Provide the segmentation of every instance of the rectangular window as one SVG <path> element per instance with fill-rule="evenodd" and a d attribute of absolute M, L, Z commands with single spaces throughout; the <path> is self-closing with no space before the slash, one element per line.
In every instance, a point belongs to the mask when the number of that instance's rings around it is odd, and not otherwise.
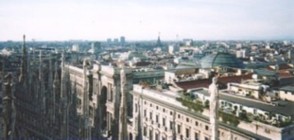
<path fill-rule="evenodd" d="M 152 120 L 152 112 L 150 112 L 149 115 L 150 120 Z"/>
<path fill-rule="evenodd" d="M 153 140 L 153 131 L 151 130 L 149 130 L 149 140 Z"/>
<path fill-rule="evenodd" d="M 155 140 L 159 140 L 159 134 L 157 132 L 155 135 Z"/>
<path fill-rule="evenodd" d="M 159 121 L 159 117 L 160 116 L 156 115 L 156 123 L 160 122 Z"/>
<path fill-rule="evenodd" d="M 206 124 L 205 129 L 205 130 L 209 130 L 209 128 Z"/>
<path fill-rule="evenodd" d="M 195 126 L 198 126 L 198 121 L 195 121 Z"/>
<path fill-rule="evenodd" d="M 173 122 L 171 120 L 169 125 L 170 127 L 171 130 L 173 127 Z"/>
<path fill-rule="evenodd" d="M 189 138 L 190 136 L 190 129 L 188 128 L 186 128 L 186 138 Z"/>
<path fill-rule="evenodd" d="M 194 135 L 195 139 L 195 140 L 199 140 L 199 135 L 196 131 Z"/>
<path fill-rule="evenodd" d="M 145 108 L 144 112 L 144 116 L 145 118 L 147 113 L 145 112 L 147 112 Z"/>
<path fill-rule="evenodd" d="M 147 129 L 145 125 L 143 128 L 143 136 L 147 136 Z"/>
<path fill-rule="evenodd" d="M 163 118 L 162 119 L 162 125 L 165 126 L 165 120 L 167 119 Z"/>
<path fill-rule="evenodd" d="M 181 125 L 176 125 L 178 126 L 177 129 L 177 130 L 180 135 L 181 131 Z"/>

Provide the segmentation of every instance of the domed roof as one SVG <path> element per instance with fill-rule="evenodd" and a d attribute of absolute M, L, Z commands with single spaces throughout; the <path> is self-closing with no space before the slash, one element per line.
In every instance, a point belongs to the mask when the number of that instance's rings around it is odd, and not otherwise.
<path fill-rule="evenodd" d="M 211 68 L 219 66 L 227 67 L 238 68 L 243 68 L 244 66 L 242 62 L 233 55 L 228 53 L 223 52 L 220 52 L 216 53 L 208 55 L 201 59 L 201 67 L 204 68 Z"/>

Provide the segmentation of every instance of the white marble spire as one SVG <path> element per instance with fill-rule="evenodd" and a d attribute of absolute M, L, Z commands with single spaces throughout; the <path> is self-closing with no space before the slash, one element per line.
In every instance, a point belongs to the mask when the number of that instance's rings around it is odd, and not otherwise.
<path fill-rule="evenodd" d="M 90 91 L 88 77 L 91 74 L 88 68 L 90 65 L 90 60 L 87 58 L 85 58 L 83 62 L 83 84 L 84 88 L 83 101 L 83 108 L 84 116 L 83 114 L 84 120 L 84 139 L 86 139 L 90 140 L 91 138 L 91 127 L 89 121 L 89 91 Z"/>
<path fill-rule="evenodd" d="M 43 59 L 42 52 L 40 49 L 39 56 L 39 62 L 40 60 L 39 65 L 39 82 L 40 86 L 39 93 L 40 97 L 39 95 L 40 98 L 39 98 L 41 101 L 41 109 L 43 114 L 47 113 L 46 112 L 46 104 L 45 89 L 45 85 L 43 75 Z"/>
<path fill-rule="evenodd" d="M 119 140 L 124 140 L 128 139 L 127 132 L 127 109 L 126 105 L 127 107 L 126 94 L 127 94 L 126 89 L 127 84 L 126 75 L 123 65 L 122 68 L 120 72 L 121 88 L 121 94 L 120 109 L 119 128 Z"/>
<path fill-rule="evenodd" d="M 60 84 L 58 76 L 58 68 L 57 64 L 58 65 L 56 61 L 55 64 L 55 68 L 54 72 L 55 71 L 54 75 L 53 88 L 52 94 L 53 98 L 52 96 L 53 104 L 53 110 L 52 114 L 53 112 L 52 117 L 53 117 L 52 119 L 53 123 L 55 123 L 55 119 L 56 103 L 56 96 L 58 95 L 59 91 L 58 92 L 60 85 Z"/>
<path fill-rule="evenodd" d="M 65 58 L 64 53 L 63 51 L 61 58 L 61 75 L 60 92 L 61 108 L 62 117 L 61 138 L 64 139 L 68 139 L 68 125 L 67 127 L 68 121 L 67 123 L 68 119 L 67 108 L 68 103 L 67 98 L 67 90 L 66 85 L 67 81 L 66 80 L 66 76 L 67 72 L 65 68 Z"/>
<path fill-rule="evenodd" d="M 60 88 L 61 91 L 60 96 L 61 94 L 61 99 L 65 98 L 65 93 L 66 95 L 65 90 L 65 72 L 66 74 L 65 67 L 65 61 L 64 63 L 65 59 L 64 53 L 63 51 L 61 58 L 61 88 L 60 86 L 61 90 Z"/>
<path fill-rule="evenodd" d="M 218 118 L 218 107 L 219 97 L 217 81 L 218 80 L 217 77 L 215 77 L 212 79 L 212 83 L 210 85 L 208 90 L 210 94 L 210 122 L 211 126 L 212 134 L 211 140 L 218 140 L 218 122 L 217 124 Z"/>
<path fill-rule="evenodd" d="M 4 94 L 2 100 L 3 108 L 2 112 L 3 116 L 3 128 L 4 128 L 2 132 L 3 134 L 3 139 L 6 140 L 12 140 L 14 139 L 15 131 L 15 127 L 16 111 L 14 101 L 15 99 L 13 91 L 13 84 L 14 86 L 12 79 L 13 81 L 12 75 L 13 74 L 9 73 L 5 76 L 6 81 L 4 84 Z"/>
<path fill-rule="evenodd" d="M 23 87 L 27 88 L 26 85 L 27 87 L 26 83 L 27 84 L 26 82 L 27 78 L 26 80 L 27 76 L 27 55 L 26 46 L 25 39 L 25 35 L 23 35 L 23 39 L 22 52 L 23 53 L 22 56 L 21 68 L 20 66 L 21 70 L 21 73 L 19 78 L 19 82 L 20 82 L 25 86 Z"/>

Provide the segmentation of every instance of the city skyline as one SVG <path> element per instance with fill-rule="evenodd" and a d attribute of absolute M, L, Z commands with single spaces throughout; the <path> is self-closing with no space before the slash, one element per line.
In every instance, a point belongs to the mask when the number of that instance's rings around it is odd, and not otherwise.
<path fill-rule="evenodd" d="M 0 37 L 0 41 L 13 40 L 19 40 L 23 33 L 28 36 L 28 40 L 34 39 L 38 41 L 65 40 L 106 40 L 106 38 L 118 38 L 123 35 L 129 40 L 155 40 L 160 32 L 161 40 L 175 40 L 185 38 L 191 38 L 199 40 L 266 40 L 274 39 L 283 40 L 294 39 L 294 6 L 294 2 L 289 0 L 279 1 L 269 0 L 249 1 L 241 0 L 237 2 L 232 0 L 220 1 L 213 0 L 209 1 L 201 0 L 169 1 L 165 0 L 157 1 L 153 0 L 149 1 L 142 0 L 142 1 L 129 0 L 125 1 L 93 1 L 89 0 L 85 1 L 43 1 L 39 2 L 34 0 L 24 1 L 14 0 L 16 1 L 0 1 Z"/>

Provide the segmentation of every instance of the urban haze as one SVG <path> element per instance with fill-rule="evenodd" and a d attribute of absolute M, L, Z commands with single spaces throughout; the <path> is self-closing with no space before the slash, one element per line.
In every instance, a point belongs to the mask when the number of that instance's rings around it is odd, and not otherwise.
<path fill-rule="evenodd" d="M 0 139 L 7 140 L 294 140 L 294 1 L 288 0 L 279 1 L 271 0 L 181 0 L 130 0 L 120 1 L 110 0 L 60 1 L 14 0 L 12 1 L 0 1 L 0 129 Z"/>

